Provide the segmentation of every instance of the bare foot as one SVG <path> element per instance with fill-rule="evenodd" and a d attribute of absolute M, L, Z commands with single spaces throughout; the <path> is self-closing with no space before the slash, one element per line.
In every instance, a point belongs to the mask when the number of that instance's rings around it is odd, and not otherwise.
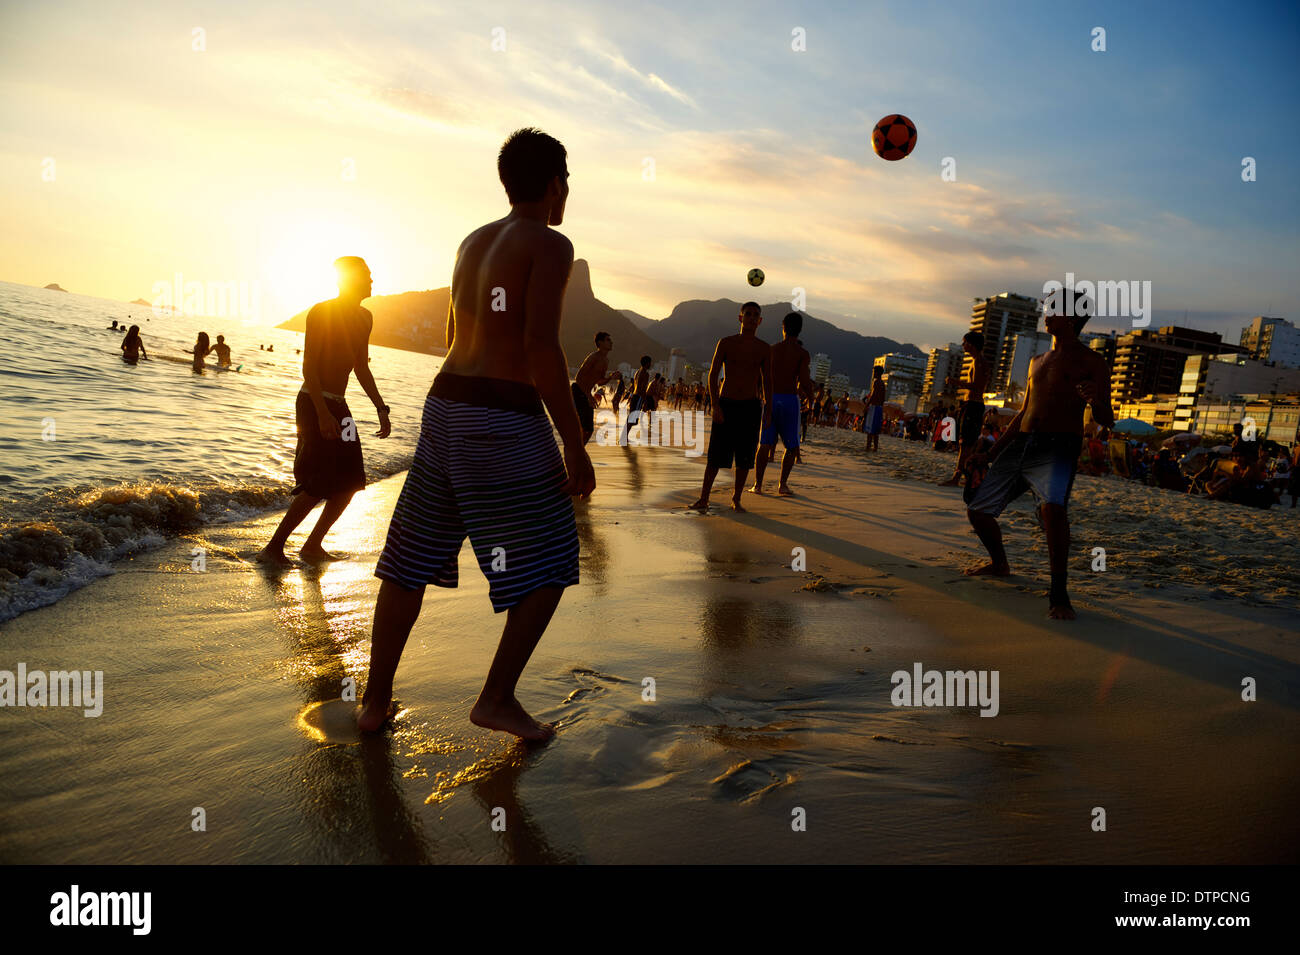
<path fill-rule="evenodd" d="M 982 576 L 986 575 L 997 576 L 1007 576 L 1012 573 L 1008 564 L 999 564 L 990 563 L 966 569 L 963 573 L 968 576 Z"/>
<path fill-rule="evenodd" d="M 793 491 L 787 486 L 783 485 L 778 487 L 778 496 L 795 496 Z"/>
<path fill-rule="evenodd" d="M 747 513 L 747 510 L 741 505 L 739 497 L 734 497 L 732 500 L 731 506 L 733 510 L 738 513 Z"/>
<path fill-rule="evenodd" d="M 342 555 L 335 555 L 328 552 L 319 546 L 313 547 L 308 547 L 304 546 L 299 552 L 300 559 L 307 563 L 320 563 L 341 560 L 346 558 Z"/>
<path fill-rule="evenodd" d="M 269 545 L 254 555 L 253 559 L 258 562 L 270 565 L 284 567 L 292 566 L 292 561 L 284 553 L 282 548 L 271 548 Z"/>
<path fill-rule="evenodd" d="M 709 503 L 708 499 L 702 498 L 685 508 L 691 510 L 698 510 L 705 511 L 709 508 Z"/>
<path fill-rule="evenodd" d="M 543 742 L 552 738 L 555 734 L 555 724 L 540 724 L 526 712 L 516 699 L 512 698 L 507 704 L 491 704 L 480 699 L 471 710 L 470 717 L 471 722 L 480 727 L 507 732 L 525 740 Z"/>
<path fill-rule="evenodd" d="M 1076 613 L 1070 604 L 1067 602 L 1063 604 L 1055 604 L 1050 606 L 1048 616 L 1052 619 L 1056 619 L 1071 620 L 1076 619 Z"/>
<path fill-rule="evenodd" d="M 753 493 L 760 495 L 763 493 L 761 487 L 756 484 L 748 488 L 747 490 Z"/>
<path fill-rule="evenodd" d="M 376 703 L 363 704 L 357 718 L 358 728 L 363 732 L 374 732 L 381 729 L 396 715 L 397 709 L 396 704 L 391 701 L 382 707 Z"/>

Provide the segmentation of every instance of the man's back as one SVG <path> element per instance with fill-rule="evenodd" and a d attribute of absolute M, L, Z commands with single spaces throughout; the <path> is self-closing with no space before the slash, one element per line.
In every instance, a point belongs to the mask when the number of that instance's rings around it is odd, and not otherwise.
<path fill-rule="evenodd" d="M 368 310 L 359 306 L 353 309 L 335 299 L 316 304 L 308 313 L 304 339 L 304 369 L 310 360 L 315 363 L 320 386 L 324 391 L 339 395 L 345 394 L 349 376 L 354 368 L 362 346 L 368 341 L 373 321 L 371 314 Z"/>
<path fill-rule="evenodd" d="M 526 330 L 529 283 L 537 253 L 551 250 L 573 254 L 571 245 L 565 236 L 534 220 L 504 218 L 479 228 L 466 238 L 459 249 L 451 287 L 452 344 L 442 369 L 454 374 L 530 382 Z"/>
<path fill-rule="evenodd" d="M 800 369 L 809 356 L 805 349 L 794 339 L 785 339 L 770 348 L 773 370 L 773 394 L 794 394 L 800 391 Z"/>

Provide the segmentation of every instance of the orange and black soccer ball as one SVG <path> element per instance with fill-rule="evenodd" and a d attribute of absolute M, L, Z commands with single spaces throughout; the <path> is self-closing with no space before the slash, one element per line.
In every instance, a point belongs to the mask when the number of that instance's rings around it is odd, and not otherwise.
<path fill-rule="evenodd" d="M 914 148 L 917 140 L 917 129 L 910 119 L 900 114 L 892 114 L 881 119 L 874 128 L 872 134 L 872 143 L 874 151 L 883 159 L 891 161 L 901 160 L 910 154 Z"/>

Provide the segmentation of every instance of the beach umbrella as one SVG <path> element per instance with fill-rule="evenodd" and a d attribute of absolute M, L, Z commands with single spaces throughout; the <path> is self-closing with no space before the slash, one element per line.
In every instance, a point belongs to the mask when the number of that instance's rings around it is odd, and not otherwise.
<path fill-rule="evenodd" d="M 1195 445 L 1199 443 L 1202 436 L 1198 433 L 1193 431 L 1177 433 L 1165 439 L 1161 444 L 1162 447 L 1171 448 L 1182 445 Z"/>
<path fill-rule="evenodd" d="M 1127 418 L 1117 421 L 1112 429 L 1113 432 L 1120 433 L 1140 435 L 1148 435 L 1156 433 L 1157 429 L 1153 425 L 1135 418 Z"/>

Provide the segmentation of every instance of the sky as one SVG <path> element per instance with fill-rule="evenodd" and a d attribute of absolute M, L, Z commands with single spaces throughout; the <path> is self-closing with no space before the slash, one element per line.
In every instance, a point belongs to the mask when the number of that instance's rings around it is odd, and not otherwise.
<path fill-rule="evenodd" d="M 1047 280 L 1150 280 L 1155 320 L 1223 332 L 1232 343 L 1252 315 L 1278 315 L 1298 322 L 1300 87 L 1300 16 L 1294 3 L 686 3 L 530 2 L 221 3 L 4 3 L 0 7 L 0 279 L 130 300 L 182 282 L 241 283 L 269 325 L 333 293 L 331 261 L 340 254 L 366 257 L 379 295 L 448 285 L 457 244 L 470 230 L 509 211 L 494 165 L 501 142 L 515 127 L 540 126 L 567 146 L 571 192 L 562 229 L 591 267 L 594 292 L 610 305 L 662 319 L 682 299 L 786 300 L 803 288 L 807 312 L 860 332 L 929 346 L 956 340 L 968 325 L 972 298 L 1010 291 L 1040 296 Z M 919 128 L 915 151 L 890 163 L 872 154 L 869 131 L 881 116 L 902 112 Z M 1255 159 L 1256 181 L 1242 181 L 1242 158 Z M 753 266 L 768 277 L 756 291 L 744 279 Z M 1096 27 L 1105 29 L 1105 52 L 1093 50 Z"/>

